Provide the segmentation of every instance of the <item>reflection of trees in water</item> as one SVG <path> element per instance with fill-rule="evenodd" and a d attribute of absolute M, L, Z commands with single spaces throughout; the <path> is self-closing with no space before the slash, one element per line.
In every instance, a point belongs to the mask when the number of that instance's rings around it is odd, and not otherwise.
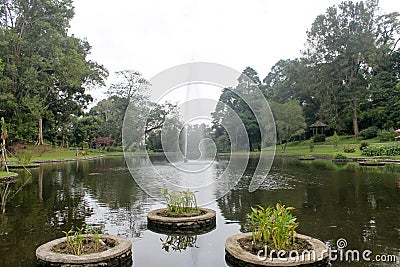
<path fill-rule="evenodd" d="M 189 248 L 198 248 L 196 244 L 197 240 L 197 235 L 169 235 L 165 237 L 165 239 L 160 238 L 160 239 L 162 243 L 162 249 L 169 253 L 170 249 L 174 250 L 172 251 L 183 251 Z"/>
<path fill-rule="evenodd" d="M 21 179 L 15 178 L 13 178 L 7 181 L 4 181 L 0 182 L 0 199 L 1 213 L 4 214 L 6 213 L 6 207 L 7 203 L 12 201 L 16 195 L 18 193 L 22 190 L 25 185 L 31 181 L 32 176 L 31 175 L 25 176 L 25 175 L 20 178 Z"/>
<path fill-rule="evenodd" d="M 146 228 L 147 222 L 146 214 L 150 210 L 149 206 L 152 201 L 137 185 L 125 166 L 124 157 L 118 157 L 103 159 L 100 161 L 89 162 L 89 166 L 90 172 L 81 172 L 80 178 L 85 189 L 86 193 L 84 200 L 87 209 L 92 214 L 87 214 L 86 222 L 92 224 L 103 226 L 107 232 L 128 237 L 139 237 Z M 139 158 L 138 161 L 143 160 Z"/>
<path fill-rule="evenodd" d="M 394 248 L 398 247 L 398 220 L 400 197 L 397 186 L 397 175 L 389 173 L 399 167 L 394 167 L 387 170 L 376 168 L 370 168 L 365 170 L 356 164 L 349 164 L 350 168 L 331 169 L 331 162 L 304 163 L 296 159 L 277 159 L 270 173 L 274 179 L 281 180 L 287 179 L 291 189 L 280 188 L 273 190 L 266 188 L 249 193 L 247 189 L 247 184 L 250 178 L 245 176 L 239 183 L 237 187 L 222 198 L 217 201 L 223 215 L 227 221 L 239 221 L 243 230 L 246 220 L 246 214 L 250 212 L 250 207 L 258 205 L 269 206 L 279 202 L 296 208 L 293 212 L 298 218 L 300 224 L 299 231 L 326 240 L 336 240 L 341 237 L 347 239 L 350 244 L 368 247 L 373 243 L 379 245 L 376 250 L 380 250 L 381 246 Z"/>
<path fill-rule="evenodd" d="M 62 230 L 68 230 L 76 226 L 81 227 L 84 222 L 84 212 L 77 211 L 82 208 L 78 204 L 82 202 L 83 191 L 81 187 L 75 182 L 75 178 L 70 176 L 71 172 L 71 164 L 44 164 L 38 169 L 29 170 L 32 174 L 31 178 L 23 171 L 18 171 L 19 175 L 18 179 L 14 184 L 10 184 L 10 188 L 11 192 L 8 197 L 7 207 L 5 216 L 0 216 L 0 232 L 1 240 L 6 249 L 0 250 L 0 266 L 32 266 L 36 265 L 34 253 L 37 246 L 50 240 L 62 236 Z M 16 194 L 17 188 L 22 188 Z"/>

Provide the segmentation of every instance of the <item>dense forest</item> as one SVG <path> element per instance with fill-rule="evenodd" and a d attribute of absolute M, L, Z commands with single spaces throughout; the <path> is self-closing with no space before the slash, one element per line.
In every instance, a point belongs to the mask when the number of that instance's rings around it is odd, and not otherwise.
<path fill-rule="evenodd" d="M 295 139 L 306 139 L 310 137 L 309 126 L 318 120 L 328 124 L 327 134 L 339 133 L 370 138 L 376 136 L 380 130 L 389 130 L 400 127 L 400 13 L 380 14 L 377 0 L 358 1 L 345 1 L 338 5 L 330 7 L 315 19 L 307 33 L 307 39 L 301 57 L 293 59 L 281 59 L 273 66 L 267 76 L 261 79 L 253 68 L 247 67 L 242 73 L 252 80 L 252 85 L 241 83 L 239 76 L 237 88 L 225 88 L 220 98 L 220 103 L 213 114 L 213 126 L 202 130 L 215 141 L 219 150 L 229 150 L 229 137 L 222 126 L 227 117 L 226 105 L 233 109 L 244 122 L 252 150 L 259 149 L 261 145 L 259 125 L 253 113 L 234 91 L 251 94 L 248 86 L 257 86 L 269 102 L 276 122 L 278 142 L 283 143 Z M 4 117 L 8 131 L 7 143 L 50 144 L 61 146 L 84 146 L 102 147 L 111 145 L 120 146 L 122 142 L 122 127 L 125 111 L 131 102 L 141 103 L 148 96 L 149 84 L 138 71 L 126 70 L 117 72 L 119 80 L 108 88 L 107 97 L 88 110 L 88 104 L 93 100 L 89 93 L 90 89 L 102 86 L 109 73 L 104 66 L 87 59 L 91 48 L 87 41 L 75 37 L 68 32 L 70 22 L 74 14 L 72 0 L 5 0 L 0 3 L 0 117 Z M 145 130 L 148 149 L 161 150 L 160 133 L 166 119 L 174 119 L 178 130 L 180 123 L 177 117 L 177 106 L 168 103 L 160 105 L 148 102 L 141 108 L 150 113 Z"/>

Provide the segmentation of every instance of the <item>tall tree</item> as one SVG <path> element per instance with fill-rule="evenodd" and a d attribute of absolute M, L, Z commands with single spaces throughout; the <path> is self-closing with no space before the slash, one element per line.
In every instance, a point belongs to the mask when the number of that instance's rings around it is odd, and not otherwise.
<path fill-rule="evenodd" d="M 46 122 L 42 119 L 56 118 L 58 113 L 63 113 L 64 117 L 59 116 L 59 121 L 64 124 L 68 123 L 68 115 L 81 113 L 82 110 L 91 99 L 84 91 L 90 86 L 103 85 L 103 80 L 107 75 L 107 71 L 101 66 L 96 63 L 85 59 L 91 50 L 88 42 L 68 35 L 69 23 L 74 14 L 71 0 L 38 0 L 34 1 L 6 0 L 1 3 L 0 57 L 5 59 L 5 70 L 0 79 L 0 83 L 5 86 L 0 90 L 6 92 L 9 103 L 15 103 L 19 108 L 11 112 L 18 117 L 22 114 L 29 113 L 33 115 L 38 123 L 37 137 L 36 144 L 43 144 L 43 126 Z"/>
<path fill-rule="evenodd" d="M 365 2 L 361 1 L 356 3 L 349 1 L 342 2 L 339 6 L 334 6 L 327 9 L 326 13 L 318 16 L 312 25 L 311 30 L 307 32 L 307 42 L 308 46 L 305 52 L 307 58 L 312 66 L 327 65 L 331 69 L 331 73 L 337 92 L 344 91 L 342 100 L 347 102 L 351 108 L 354 136 L 359 136 L 358 115 L 358 109 L 359 99 L 364 96 L 371 75 L 370 70 L 373 56 L 375 52 L 375 33 L 377 1 L 369 0 Z"/>
<path fill-rule="evenodd" d="M 119 80 L 118 82 L 112 84 L 108 90 L 107 93 L 109 96 L 114 95 L 118 96 L 126 101 L 126 108 L 132 100 L 136 102 L 146 100 L 148 97 L 148 92 L 150 84 L 138 71 L 132 70 L 124 70 L 116 72 L 116 74 Z"/>
<path fill-rule="evenodd" d="M 282 152 L 286 152 L 287 143 L 291 141 L 293 137 L 303 135 L 305 132 L 306 126 L 302 108 L 298 100 L 288 100 L 282 104 L 274 102 L 270 103 L 271 107 L 275 120 L 277 132 L 277 140 L 282 146 Z"/>
<path fill-rule="evenodd" d="M 213 119 L 213 128 L 215 129 L 216 139 L 218 139 L 227 134 L 227 129 L 231 130 L 231 135 L 235 137 L 235 139 L 231 140 L 233 149 L 248 149 L 252 151 L 256 148 L 261 148 L 261 135 L 259 123 L 254 113 L 258 110 L 253 109 L 255 108 L 261 100 L 255 92 L 259 90 L 261 82 L 256 71 L 250 67 L 246 67 L 238 78 L 238 85 L 234 88 L 225 88 L 221 95 L 215 110 L 212 115 Z M 240 140 L 244 141 L 245 136 L 240 127 L 240 125 L 244 125 L 248 139 L 248 144 L 239 144 L 238 141 Z M 249 147 L 244 148 L 243 145 L 248 145 Z M 249 105 L 253 106 L 252 110 Z"/>

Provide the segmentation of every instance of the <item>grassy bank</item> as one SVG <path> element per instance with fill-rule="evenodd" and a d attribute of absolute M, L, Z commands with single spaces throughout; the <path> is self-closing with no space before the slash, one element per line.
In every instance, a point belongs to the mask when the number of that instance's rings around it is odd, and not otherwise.
<path fill-rule="evenodd" d="M 276 155 L 282 154 L 301 155 L 312 155 L 329 156 L 333 157 L 339 153 L 349 158 L 353 158 L 366 157 L 361 154 L 360 145 L 362 141 L 367 142 L 369 146 L 390 145 L 396 144 L 396 141 L 383 142 L 376 138 L 365 140 L 360 139 L 349 136 L 340 136 L 336 147 L 332 137 L 328 137 L 325 142 L 315 143 L 311 152 L 310 148 L 310 144 L 308 140 L 304 141 L 300 141 L 292 142 L 288 144 L 284 153 L 282 152 L 281 145 L 276 145 Z M 351 153 L 346 153 L 344 148 L 354 148 L 355 152 Z M 389 157 L 392 158 L 400 158 L 400 156 Z"/>

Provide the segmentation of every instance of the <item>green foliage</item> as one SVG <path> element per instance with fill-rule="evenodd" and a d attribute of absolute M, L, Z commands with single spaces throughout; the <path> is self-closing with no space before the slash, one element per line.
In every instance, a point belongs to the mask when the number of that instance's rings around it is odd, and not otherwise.
<path fill-rule="evenodd" d="M 381 141 L 394 141 L 397 134 L 396 134 L 394 129 L 392 128 L 393 129 L 389 129 L 379 130 L 378 133 L 378 139 Z"/>
<path fill-rule="evenodd" d="M 89 225 L 87 225 L 83 228 L 82 226 L 82 228 L 76 227 L 76 231 L 71 230 L 67 231 L 61 231 L 65 234 L 66 238 L 67 245 L 68 251 L 69 253 L 74 255 L 81 256 L 83 252 L 84 248 L 85 242 L 87 243 L 89 237 L 89 233 L 92 233 L 95 245 L 95 250 L 98 251 L 101 237 L 100 232 L 101 234 L 101 229 L 91 228 L 91 230 Z"/>
<path fill-rule="evenodd" d="M 365 147 L 362 151 L 362 155 L 365 156 L 400 156 L 400 145 L 398 144 L 394 145 L 390 145 L 370 146 Z"/>
<path fill-rule="evenodd" d="M 31 161 L 35 153 L 34 149 L 27 148 L 25 149 L 19 150 L 15 155 L 19 162 L 23 164 L 27 164 L 31 163 Z"/>
<path fill-rule="evenodd" d="M 76 255 L 79 256 L 82 254 L 83 242 L 84 238 L 83 235 L 84 233 L 88 234 L 88 225 L 84 228 L 80 228 L 76 227 L 76 231 L 71 230 L 67 231 L 63 231 L 66 237 L 67 246 L 70 254 Z"/>
<path fill-rule="evenodd" d="M 285 152 L 286 148 L 286 144 L 291 141 L 292 138 L 300 136 L 304 134 L 306 127 L 305 120 L 302 108 L 298 100 L 287 100 L 284 104 L 280 104 L 275 102 L 270 102 L 270 104 L 275 121 L 277 130 L 277 141 L 282 144 L 284 144 L 282 147 L 282 152 Z"/>
<path fill-rule="evenodd" d="M 168 252 L 169 252 L 171 248 L 173 251 L 183 251 L 187 249 L 188 248 L 196 247 L 197 236 L 181 235 L 169 235 L 164 240 L 160 238 L 160 239 L 162 243 L 162 249 Z"/>
<path fill-rule="evenodd" d="M 378 134 L 379 128 L 376 126 L 372 126 L 370 127 L 369 127 L 365 129 L 360 132 L 360 136 L 364 139 L 370 139 L 376 137 Z"/>
<path fill-rule="evenodd" d="M 334 159 L 347 159 L 347 156 L 343 154 L 339 153 L 337 153 L 334 155 Z"/>
<path fill-rule="evenodd" d="M 164 198 L 165 198 L 170 215 L 172 215 L 176 216 L 189 214 L 194 213 L 198 213 L 199 209 L 197 205 L 197 201 L 194 192 L 192 192 L 188 190 L 187 191 L 169 192 L 168 189 L 164 189 L 163 192 Z"/>
<path fill-rule="evenodd" d="M 356 150 L 354 147 L 350 146 L 345 146 L 343 150 L 344 153 L 354 153 Z"/>
<path fill-rule="evenodd" d="M 363 140 L 360 144 L 360 151 L 363 151 L 367 146 L 368 148 L 369 144 L 368 142 L 364 140 L 364 142 Z"/>
<path fill-rule="evenodd" d="M 325 142 L 326 136 L 323 134 L 320 134 L 316 135 L 312 138 L 315 140 L 313 141 L 317 143 L 318 142 Z"/>
<path fill-rule="evenodd" d="M 314 138 L 310 138 L 309 143 L 309 148 L 310 152 L 313 152 L 314 148 Z"/>
<path fill-rule="evenodd" d="M 336 151 L 338 150 L 339 136 L 338 136 L 336 131 L 335 130 L 333 137 L 332 135 L 332 139 L 334 146 L 334 150 Z"/>
<path fill-rule="evenodd" d="M 260 206 L 253 208 L 251 213 L 247 215 L 249 222 L 249 229 L 252 233 L 253 243 L 257 248 L 262 248 L 266 245 L 272 246 L 275 249 L 280 250 L 289 249 L 294 245 L 296 229 L 299 225 L 296 221 L 296 217 L 291 214 L 292 207 L 286 207 L 283 205 L 278 203 L 275 208 L 269 207 L 265 208 Z"/>
<path fill-rule="evenodd" d="M 108 74 L 104 67 L 86 58 L 90 53 L 90 46 L 87 41 L 76 38 L 68 33 L 69 23 L 74 14 L 72 0 L 54 1 L 34 1 L 28 4 L 24 1 L 10 0 L 3 3 L 1 9 L 2 15 L 0 29 L 0 58 L 7 59 L 0 63 L 0 108 L 6 118 L 10 118 L 10 138 L 14 141 L 27 142 L 36 141 L 42 129 L 44 138 L 53 143 L 65 138 L 67 129 L 72 117 L 82 115 L 83 110 L 92 99 L 86 90 L 99 85 L 104 85 L 104 79 Z M 38 123 L 39 119 L 43 119 L 43 127 L 39 131 Z"/>

